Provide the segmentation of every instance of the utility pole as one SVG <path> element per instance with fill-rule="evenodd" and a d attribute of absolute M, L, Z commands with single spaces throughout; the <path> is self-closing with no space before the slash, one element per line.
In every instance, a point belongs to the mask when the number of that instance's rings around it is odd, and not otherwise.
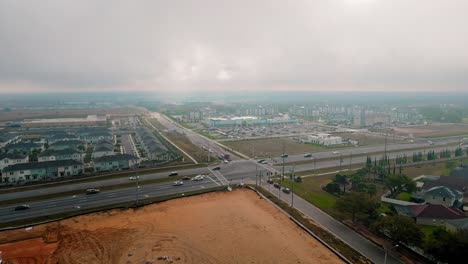
<path fill-rule="evenodd" d="M 353 153 L 351 150 L 350 159 L 349 166 L 349 170 L 351 170 L 352 162 Z"/>
<path fill-rule="evenodd" d="M 387 159 L 387 134 L 388 136 L 387 131 L 385 128 L 385 138 L 384 153 L 385 159 Z"/>
<path fill-rule="evenodd" d="M 291 205 L 294 209 L 294 190 L 295 174 L 295 165 L 293 165 L 292 174 L 291 173 L 292 177 L 291 190 Z"/>
<path fill-rule="evenodd" d="M 256 191 L 258 188 L 258 162 L 256 165 L 256 175 L 255 173 L 256 181 Z"/>
<path fill-rule="evenodd" d="M 136 178 L 136 206 L 138 206 L 139 198 L 139 176 L 137 174 L 137 170 L 135 170 L 135 174 L 137 175 Z"/>

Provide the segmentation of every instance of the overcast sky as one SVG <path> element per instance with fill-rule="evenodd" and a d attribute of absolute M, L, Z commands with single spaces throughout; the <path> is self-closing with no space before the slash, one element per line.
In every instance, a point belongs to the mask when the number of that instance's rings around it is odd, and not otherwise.
<path fill-rule="evenodd" d="M 244 90 L 376 91 L 468 91 L 468 1 L 434 0 L 314 0 L 300 1 L 227 0 L 105 1 L 94 0 L 52 1 L 0 0 L 0 92 L 43 91 L 149 91 Z"/>

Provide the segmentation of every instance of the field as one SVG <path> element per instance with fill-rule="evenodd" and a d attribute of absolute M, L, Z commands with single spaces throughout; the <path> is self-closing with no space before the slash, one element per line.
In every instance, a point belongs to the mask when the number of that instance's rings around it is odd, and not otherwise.
<path fill-rule="evenodd" d="M 266 139 L 255 139 L 249 140 L 229 141 L 223 142 L 223 144 L 235 150 L 247 155 L 251 157 L 261 157 L 278 156 L 283 153 L 283 144 L 286 153 L 291 154 L 299 154 L 327 149 L 326 147 L 315 145 L 296 142 L 289 138 L 268 138 Z"/>
<path fill-rule="evenodd" d="M 0 110 L 0 122 L 9 121 L 21 121 L 24 119 L 47 118 L 60 118 L 85 117 L 88 115 L 109 115 L 107 114 L 118 115 L 138 114 L 146 112 L 143 109 L 130 107 L 120 107 L 118 108 L 106 108 L 84 109 L 40 109 L 22 110 L 18 110 L 4 111 Z"/>
<path fill-rule="evenodd" d="M 135 210 L 114 210 L 75 217 L 65 220 L 33 227 L 32 230 L 18 229 L 0 233 L 0 249 L 3 253 L 3 260 L 15 263 L 161 263 L 343 263 L 333 253 L 298 227 L 276 208 L 249 190 L 237 190 L 230 193 L 212 193 L 169 201 L 151 205 Z M 32 244 L 35 247 L 21 247 L 21 243 Z M 33 244 L 31 239 L 36 239 Z"/>
<path fill-rule="evenodd" d="M 468 124 L 450 124 L 437 123 L 423 126 L 401 127 L 399 128 L 394 128 L 395 132 L 400 135 L 403 136 L 413 135 L 415 137 L 431 138 L 438 137 L 457 136 L 468 135 Z"/>
<path fill-rule="evenodd" d="M 208 162 L 208 154 L 204 150 L 197 146 L 192 143 L 186 136 L 174 131 L 170 131 L 156 119 L 148 119 L 149 122 L 160 131 L 160 133 L 176 144 L 178 147 L 182 149 L 194 158 L 198 162 Z"/>
<path fill-rule="evenodd" d="M 383 136 L 370 134 L 358 133 L 343 132 L 341 133 L 334 133 L 334 135 L 342 137 L 343 139 L 347 139 L 354 140 L 358 141 L 358 145 L 361 146 L 377 145 L 381 145 L 385 144 L 385 137 Z M 405 141 L 401 139 L 394 137 L 390 134 L 388 134 L 387 141 L 387 143 L 391 144 L 394 143 L 401 143 Z"/>

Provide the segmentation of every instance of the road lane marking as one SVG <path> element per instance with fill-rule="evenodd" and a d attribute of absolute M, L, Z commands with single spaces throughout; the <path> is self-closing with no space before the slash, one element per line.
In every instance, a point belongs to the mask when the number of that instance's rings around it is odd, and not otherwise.
<path fill-rule="evenodd" d="M 212 179 L 211 177 L 207 175 L 208 178 L 212 181 L 219 186 L 220 186 L 220 184 Z"/>

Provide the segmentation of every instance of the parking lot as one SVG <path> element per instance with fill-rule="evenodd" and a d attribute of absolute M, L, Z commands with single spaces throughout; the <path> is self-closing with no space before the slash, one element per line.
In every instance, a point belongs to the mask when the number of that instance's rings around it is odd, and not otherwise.
<path fill-rule="evenodd" d="M 305 134 L 315 133 L 322 132 L 330 132 L 330 129 L 322 126 L 311 123 L 305 122 L 301 122 L 296 124 L 281 125 L 261 126 L 216 127 L 212 127 L 203 131 L 203 132 L 208 134 L 214 138 L 219 139 L 223 141 L 245 139 L 249 139 L 271 137 L 280 137 L 299 136 Z"/>

